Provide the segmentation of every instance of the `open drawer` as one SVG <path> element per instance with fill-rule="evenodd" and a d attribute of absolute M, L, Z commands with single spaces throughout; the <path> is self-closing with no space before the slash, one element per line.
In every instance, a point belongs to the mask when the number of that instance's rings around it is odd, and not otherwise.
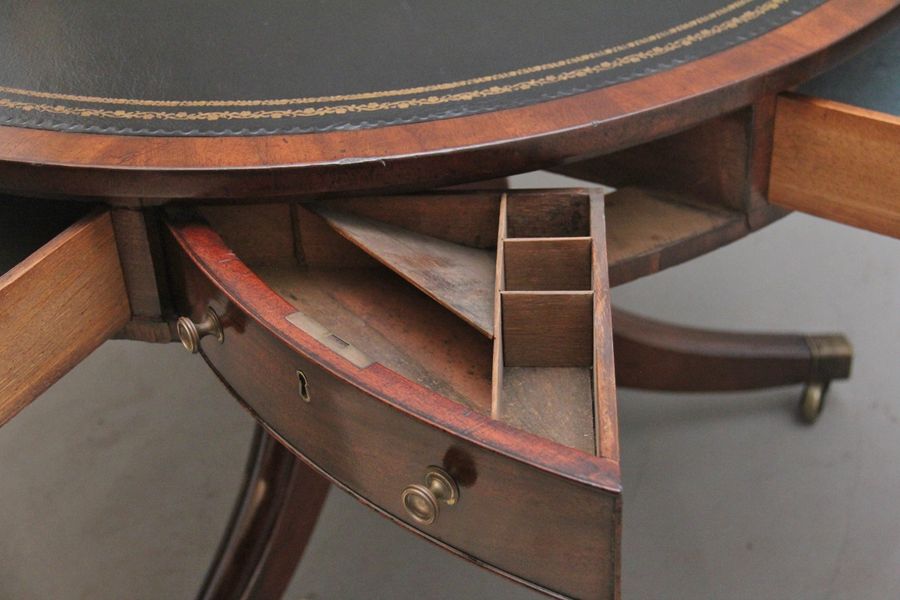
<path fill-rule="evenodd" d="M 204 207 L 188 215 L 172 212 L 167 230 L 166 251 L 175 303 L 182 315 L 178 331 L 187 347 L 199 350 L 222 380 L 272 434 L 339 486 L 388 517 L 459 555 L 557 597 L 617 598 L 621 503 L 602 196 L 584 191 L 545 191 L 330 200 L 320 204 Z"/>
<path fill-rule="evenodd" d="M 109 212 L 71 203 L 0 197 L 0 426 L 7 421 L 127 322 L 130 312 Z"/>

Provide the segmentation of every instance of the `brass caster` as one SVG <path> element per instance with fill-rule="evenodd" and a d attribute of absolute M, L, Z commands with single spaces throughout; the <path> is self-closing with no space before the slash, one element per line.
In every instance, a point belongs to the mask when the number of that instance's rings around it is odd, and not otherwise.
<path fill-rule="evenodd" d="M 816 422 L 824 407 L 827 392 L 829 386 L 829 382 L 811 382 L 806 385 L 802 395 L 799 407 L 799 412 L 801 420 L 805 423 L 810 425 Z"/>

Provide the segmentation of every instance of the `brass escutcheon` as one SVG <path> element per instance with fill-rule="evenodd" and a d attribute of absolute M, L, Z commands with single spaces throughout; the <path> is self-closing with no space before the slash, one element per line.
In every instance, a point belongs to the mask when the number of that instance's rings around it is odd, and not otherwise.
<path fill-rule="evenodd" d="M 439 515 L 441 502 L 449 506 L 456 504 L 459 498 L 459 489 L 455 481 L 445 470 L 436 466 L 429 466 L 426 470 L 424 479 L 426 484 L 411 484 L 402 491 L 401 499 L 405 509 L 412 518 L 419 523 L 427 525 L 432 524 Z"/>
<path fill-rule="evenodd" d="M 311 401 L 311 398 L 309 390 L 309 385 L 308 380 L 305 374 L 301 370 L 297 370 L 296 373 L 298 380 L 298 392 L 302 400 L 308 403 Z"/>
<path fill-rule="evenodd" d="M 176 328 L 178 336 L 184 348 L 190 352 L 195 353 L 199 352 L 200 346 L 200 339 L 211 334 L 221 343 L 224 341 L 224 333 L 218 316 L 212 308 L 208 307 L 205 312 L 204 317 L 199 323 L 195 323 L 189 317 L 183 316 L 178 319 L 176 323 Z"/>

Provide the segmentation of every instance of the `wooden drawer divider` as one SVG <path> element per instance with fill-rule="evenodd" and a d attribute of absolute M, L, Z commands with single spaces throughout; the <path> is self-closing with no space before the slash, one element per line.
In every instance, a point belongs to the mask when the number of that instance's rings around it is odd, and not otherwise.
<path fill-rule="evenodd" d="M 598 300 L 607 302 L 607 289 L 595 289 L 606 277 L 595 277 L 595 269 L 605 269 L 605 262 L 597 264 L 597 257 L 604 257 L 603 231 L 592 231 L 591 209 L 602 211 L 602 198 L 593 204 L 589 195 L 574 195 L 560 202 L 547 203 L 546 197 L 523 195 L 505 196 L 501 202 L 496 271 L 492 404 L 492 417 L 590 453 L 598 452 L 595 424 L 596 388 L 594 380 L 598 355 L 594 347 L 598 332 L 595 310 Z M 594 252 L 594 244 L 601 244 L 600 252 Z"/>

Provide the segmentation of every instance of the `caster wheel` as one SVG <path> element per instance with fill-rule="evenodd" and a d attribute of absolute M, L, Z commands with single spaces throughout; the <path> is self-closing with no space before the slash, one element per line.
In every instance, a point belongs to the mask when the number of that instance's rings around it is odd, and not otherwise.
<path fill-rule="evenodd" d="M 800 417 L 803 422 L 808 424 L 812 424 L 816 422 L 824 407 L 827 392 L 829 385 L 828 381 L 824 383 L 818 382 L 811 382 L 805 388 L 799 405 L 800 411 Z"/>

